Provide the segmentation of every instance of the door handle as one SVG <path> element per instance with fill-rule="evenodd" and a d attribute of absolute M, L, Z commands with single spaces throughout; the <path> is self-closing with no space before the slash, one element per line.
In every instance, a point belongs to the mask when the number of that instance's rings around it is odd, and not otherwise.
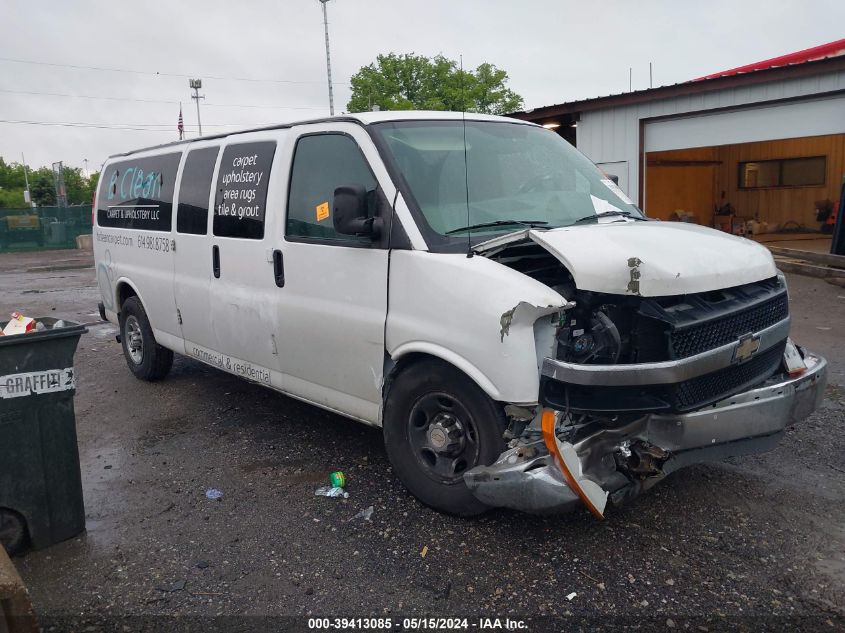
<path fill-rule="evenodd" d="M 212 249 L 212 259 L 213 273 L 215 278 L 220 278 L 220 260 L 219 247 L 215 244 Z"/>
<path fill-rule="evenodd" d="M 273 260 L 274 276 L 276 285 L 281 288 L 285 285 L 284 267 L 283 260 L 283 253 L 277 249 L 273 251 Z"/>

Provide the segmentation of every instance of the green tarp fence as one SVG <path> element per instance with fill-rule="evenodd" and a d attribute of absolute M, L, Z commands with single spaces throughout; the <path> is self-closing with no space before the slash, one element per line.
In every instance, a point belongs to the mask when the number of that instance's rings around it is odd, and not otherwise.
<path fill-rule="evenodd" d="M 48 207 L 13 209 L 0 208 L 0 253 L 37 250 L 77 248 L 76 239 L 78 235 L 92 234 L 91 205 L 81 205 L 63 208 L 57 207 Z"/>

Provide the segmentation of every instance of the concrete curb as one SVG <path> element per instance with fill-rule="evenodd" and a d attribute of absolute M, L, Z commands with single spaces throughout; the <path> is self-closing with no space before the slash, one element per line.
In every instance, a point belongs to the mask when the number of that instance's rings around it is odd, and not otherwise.
<path fill-rule="evenodd" d="M 791 259 L 795 259 L 822 265 L 836 267 L 845 270 L 845 256 L 786 248 L 776 247 L 766 245 L 774 256 L 783 257 Z"/>
<path fill-rule="evenodd" d="M 786 272 L 824 279 L 831 281 L 836 280 L 845 280 L 845 270 L 816 265 L 792 259 L 784 259 L 780 257 L 775 257 L 775 263 L 780 270 Z"/>

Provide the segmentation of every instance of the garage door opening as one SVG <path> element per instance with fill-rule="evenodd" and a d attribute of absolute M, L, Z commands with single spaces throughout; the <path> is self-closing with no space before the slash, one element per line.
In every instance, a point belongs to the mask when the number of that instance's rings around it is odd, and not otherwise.
<path fill-rule="evenodd" d="M 663 220 L 687 221 L 743 235 L 802 234 L 819 236 L 825 229 L 824 209 L 836 207 L 845 174 L 845 134 L 828 135 L 673 150 L 647 152 L 645 158 L 645 210 L 649 216 Z"/>

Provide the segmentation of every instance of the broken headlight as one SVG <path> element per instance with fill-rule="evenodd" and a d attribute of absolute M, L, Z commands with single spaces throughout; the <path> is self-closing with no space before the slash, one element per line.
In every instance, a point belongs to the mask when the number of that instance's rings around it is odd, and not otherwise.
<path fill-rule="evenodd" d="M 622 348 L 622 344 L 620 334 L 615 324 L 603 311 L 597 310 L 584 317 L 580 317 L 577 313 L 567 316 L 568 322 L 558 330 L 557 338 L 558 344 L 558 358 L 570 362 L 582 364 L 614 364 L 618 361 Z"/>

